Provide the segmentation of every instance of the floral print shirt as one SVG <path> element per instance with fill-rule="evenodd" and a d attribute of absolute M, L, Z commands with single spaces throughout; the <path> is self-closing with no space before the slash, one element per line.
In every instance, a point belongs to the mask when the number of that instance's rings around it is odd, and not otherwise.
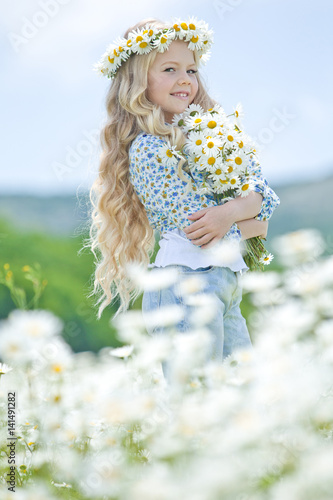
<path fill-rule="evenodd" d="M 186 193 L 187 183 L 180 178 L 177 173 L 177 166 L 168 166 L 162 163 L 159 152 L 167 142 L 160 137 L 142 132 L 133 140 L 129 150 L 129 177 L 135 191 L 145 208 L 151 227 L 158 230 L 162 233 L 176 228 L 183 229 L 193 223 L 187 216 L 204 208 L 211 207 L 217 204 L 212 194 L 199 194 L 199 189 L 203 180 L 202 172 L 186 170 L 186 164 L 182 170 L 185 178 L 191 182 L 191 189 Z M 256 219 L 261 220 L 268 220 L 280 201 L 276 194 L 268 185 L 266 179 L 262 177 L 260 167 L 256 160 L 251 160 L 249 166 L 254 182 L 254 190 L 263 195 L 261 210 Z M 241 234 L 236 224 L 233 224 L 224 238 L 241 240 Z"/>

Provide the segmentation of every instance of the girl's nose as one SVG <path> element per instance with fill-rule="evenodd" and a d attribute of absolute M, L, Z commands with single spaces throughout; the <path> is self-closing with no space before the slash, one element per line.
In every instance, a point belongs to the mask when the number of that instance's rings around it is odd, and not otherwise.
<path fill-rule="evenodd" d="M 190 78 L 188 74 L 189 73 L 186 73 L 182 74 L 179 78 L 178 83 L 181 84 L 190 84 L 191 82 Z"/>

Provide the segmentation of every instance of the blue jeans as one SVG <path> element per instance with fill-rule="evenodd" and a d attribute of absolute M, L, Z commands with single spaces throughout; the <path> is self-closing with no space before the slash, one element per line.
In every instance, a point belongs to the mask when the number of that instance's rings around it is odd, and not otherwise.
<path fill-rule="evenodd" d="M 239 280 L 239 274 L 226 267 L 211 266 L 194 270 L 187 266 L 181 265 L 170 265 L 166 268 L 177 268 L 180 282 L 184 279 L 194 276 L 201 276 L 205 282 L 204 286 L 200 293 L 214 294 L 217 299 L 218 305 L 215 317 L 206 325 L 212 336 L 212 354 L 211 358 L 221 361 L 236 350 L 253 347 L 251 341 L 245 320 L 240 311 L 240 304 L 242 297 L 242 291 Z M 184 318 L 175 326 L 179 332 L 186 332 L 192 329 L 190 318 L 193 307 L 185 303 L 176 291 L 175 284 L 170 287 L 154 291 L 144 291 L 142 305 L 143 318 L 153 310 L 174 304 L 182 306 L 184 311 Z M 148 334 L 152 335 L 166 331 L 159 326 L 151 329 L 147 328 Z"/>

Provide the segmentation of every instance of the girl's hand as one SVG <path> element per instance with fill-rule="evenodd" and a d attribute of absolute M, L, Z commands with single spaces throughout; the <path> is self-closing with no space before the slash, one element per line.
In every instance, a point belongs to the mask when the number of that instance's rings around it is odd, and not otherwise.
<path fill-rule="evenodd" d="M 183 230 L 189 240 L 190 239 L 194 245 L 200 246 L 202 248 L 209 248 L 215 245 L 229 230 L 234 221 L 232 219 L 231 213 L 227 208 L 228 202 L 224 205 L 218 205 L 200 210 L 187 217 L 192 221 L 196 221 L 189 226 L 183 229 Z"/>

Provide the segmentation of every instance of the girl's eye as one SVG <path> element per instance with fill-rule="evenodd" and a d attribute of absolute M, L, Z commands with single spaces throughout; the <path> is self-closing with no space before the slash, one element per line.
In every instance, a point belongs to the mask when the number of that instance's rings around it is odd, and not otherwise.
<path fill-rule="evenodd" d="M 193 69 L 187 71 L 190 72 L 192 74 L 194 74 L 198 72 L 197 70 L 191 70 Z M 174 68 L 170 67 L 171 68 L 166 68 L 165 71 L 167 72 L 171 72 L 168 70 L 172 70 L 173 72 Z"/>

